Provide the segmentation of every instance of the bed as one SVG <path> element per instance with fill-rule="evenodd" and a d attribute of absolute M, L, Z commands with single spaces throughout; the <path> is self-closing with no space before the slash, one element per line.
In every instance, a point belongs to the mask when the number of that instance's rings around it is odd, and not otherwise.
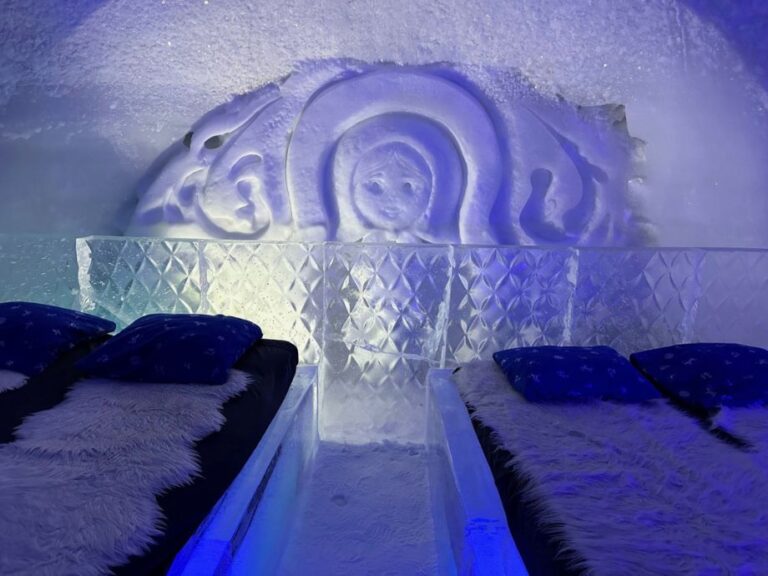
<path fill-rule="evenodd" d="M 91 315 L 58 307 L 26 302 L 0 302 L 0 445 L 14 440 L 14 431 L 28 415 L 51 407 L 59 403 L 78 376 L 75 363 L 106 341 L 116 326 L 113 322 Z"/>
<path fill-rule="evenodd" d="M 661 399 L 648 398 L 641 402 L 602 401 L 579 403 L 531 402 L 514 388 L 494 361 L 476 361 L 463 366 L 450 378 L 468 409 L 477 436 L 492 472 L 514 540 L 530 574 L 675 574 L 768 573 L 768 517 L 753 504 L 768 498 L 763 472 L 750 455 L 721 443 L 696 422 Z"/>
<path fill-rule="evenodd" d="M 249 375 L 251 381 L 244 393 L 224 404 L 222 414 L 226 421 L 221 429 L 196 443 L 195 448 L 199 456 L 200 476 L 191 484 L 173 488 L 157 499 L 165 518 L 163 533 L 146 553 L 113 570 L 115 574 L 165 574 L 183 545 L 189 540 L 240 471 L 258 444 L 282 404 L 296 372 L 298 352 L 293 344 L 277 340 L 261 340 L 252 346 L 234 367 Z"/>
<path fill-rule="evenodd" d="M 27 417 L 18 429 L 16 441 L 0 447 L 0 570 L 4 574 L 163 574 L 229 488 L 249 459 L 278 413 L 297 371 L 298 350 L 288 342 L 261 338 L 261 331 L 240 323 L 231 334 L 251 330 L 250 338 L 240 340 L 234 363 L 223 372 L 201 374 L 195 357 L 203 358 L 210 347 L 189 357 L 188 368 L 165 365 L 146 350 L 127 349 L 117 341 L 130 339 L 129 328 L 109 341 L 109 353 L 105 344 L 76 364 L 75 370 L 88 376 L 73 384 L 61 402 Z M 116 354 L 125 358 L 111 378 L 91 372 L 93 366 Z M 177 384 L 176 373 L 167 374 L 165 383 L 159 370 L 177 370 L 190 370 L 192 380 L 217 378 L 218 382 Z M 158 351 L 177 362 L 180 356 L 166 344 L 180 341 L 178 335 L 189 333 L 189 325 L 165 340 L 166 347 Z M 141 369 L 152 372 L 142 380 L 134 370 L 138 357 L 148 364 Z M 201 324 L 213 317 L 189 316 L 187 320 Z M 159 342 L 151 336 L 152 348 Z M 185 339 L 184 346 L 196 345 Z"/>

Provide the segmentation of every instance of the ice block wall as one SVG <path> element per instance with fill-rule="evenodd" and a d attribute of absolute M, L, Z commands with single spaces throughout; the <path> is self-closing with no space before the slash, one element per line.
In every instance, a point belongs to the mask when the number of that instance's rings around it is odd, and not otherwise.
<path fill-rule="evenodd" d="M 302 244 L 219 243 L 200 241 L 94 237 L 78 239 L 76 248 L 81 308 L 114 320 L 120 329 L 142 315 L 161 312 L 175 313 L 228 314 L 252 320 L 260 325 L 267 337 L 286 339 L 298 345 L 302 362 L 314 364 L 320 362 L 321 352 L 324 286 L 323 282 L 324 252 L 322 246 Z"/>
<path fill-rule="evenodd" d="M 7 301 L 22 300 L 76 309 L 80 307 L 80 292 L 78 278 L 78 265 L 75 248 L 76 242 L 74 238 L 41 237 L 35 236 L 14 236 L 0 234 L 0 302 Z"/>
<path fill-rule="evenodd" d="M 347 58 L 412 66 L 451 63 L 476 69 L 508 67 L 519 71 L 540 93 L 584 105 L 624 103 L 632 134 L 648 142 L 647 217 L 658 229 L 657 245 L 759 247 L 768 246 L 767 153 L 765 7 L 760 0 L 727 3 L 680 0 L 569 2 L 560 1 L 438 0 L 339 3 L 333 0 L 196 1 L 164 0 L 136 4 L 110 0 L 77 2 L 0 0 L 0 215 L 0 231 L 74 235 L 123 233 L 137 205 L 137 195 L 170 156 L 162 153 L 173 145 L 182 146 L 184 136 L 201 116 L 235 94 L 248 93 L 294 72 L 302 61 Z"/>
<path fill-rule="evenodd" d="M 477 358 L 487 359 L 500 348 L 541 344 L 610 345 L 624 353 L 676 343 L 702 341 L 730 341 L 768 347 L 768 250 L 617 249 L 424 246 L 171 241 L 116 238 L 83 238 L 76 241 L 81 307 L 125 324 L 143 314 L 158 311 L 221 313 L 246 317 L 262 325 L 266 337 L 289 339 L 299 346 L 302 362 L 321 364 L 320 427 L 325 438 L 357 443 L 373 440 L 413 441 L 423 439 L 426 375 L 431 367 L 451 367 Z"/>

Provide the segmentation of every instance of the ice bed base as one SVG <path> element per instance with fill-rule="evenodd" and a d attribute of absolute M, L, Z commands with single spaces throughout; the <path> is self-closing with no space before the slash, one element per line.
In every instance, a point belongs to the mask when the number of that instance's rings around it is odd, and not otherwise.
<path fill-rule="evenodd" d="M 533 574 L 555 576 L 584 576 L 587 570 L 579 568 L 582 559 L 567 551 L 562 541 L 543 532 L 537 523 L 536 511 L 531 509 L 521 497 L 525 482 L 515 467 L 503 468 L 504 464 L 512 459 L 512 454 L 495 443 L 492 438 L 492 430 L 471 416 L 473 409 L 468 407 L 472 424 L 488 463 L 495 472 L 495 484 L 499 494 L 504 494 L 503 503 L 513 539 L 518 545 L 527 567 Z"/>
<path fill-rule="evenodd" d="M 281 407 L 260 442 L 235 480 L 194 535 L 176 557 L 169 572 L 170 576 L 184 576 L 222 574 L 271 574 L 276 569 L 296 511 L 299 490 L 311 470 L 318 443 L 317 414 L 318 407 L 317 388 L 317 366 L 298 366 L 292 385 Z"/>
<path fill-rule="evenodd" d="M 440 550 L 441 571 L 445 574 L 482 576 L 527 575 L 527 571 L 510 533 L 505 514 L 491 474 L 464 405 L 452 380 L 450 370 L 438 369 L 429 372 L 427 392 L 427 437 L 431 499 Z"/>

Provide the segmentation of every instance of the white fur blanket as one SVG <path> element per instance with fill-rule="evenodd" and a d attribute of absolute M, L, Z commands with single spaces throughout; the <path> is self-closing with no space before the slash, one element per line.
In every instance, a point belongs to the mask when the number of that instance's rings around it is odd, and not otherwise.
<path fill-rule="evenodd" d="M 690 574 L 768 574 L 768 517 L 763 504 L 768 501 L 768 486 L 751 456 L 724 444 L 661 399 L 642 406 L 607 402 L 583 405 L 553 405 L 529 403 L 513 389 L 493 362 L 476 362 L 465 366 L 454 378 L 465 401 L 476 409 L 475 417 L 494 431 L 496 440 L 514 456 L 513 464 L 529 482 L 522 497 L 537 513 L 543 530 L 562 539 L 583 560 L 588 573 L 599 575 Z"/>
<path fill-rule="evenodd" d="M 747 442 L 751 445 L 755 459 L 761 463 L 768 474 L 768 407 L 730 408 L 723 407 L 712 419 L 711 423 L 713 427 L 717 427 Z"/>
<path fill-rule="evenodd" d="M 27 381 L 27 376 L 17 372 L 6 370 L 0 370 L 0 394 L 6 391 L 14 390 L 23 386 Z"/>
<path fill-rule="evenodd" d="M 94 380 L 77 383 L 64 401 L 52 409 L 32 415 L 19 427 L 15 443 L 0 446 L 0 575 L 93 575 L 109 573 L 109 567 L 124 563 L 130 555 L 141 554 L 162 530 L 163 518 L 155 497 L 169 488 L 191 482 L 200 471 L 193 443 L 220 429 L 225 421 L 221 412 L 222 404 L 246 390 L 250 376 L 234 370 L 223 386 L 136 384 Z"/>

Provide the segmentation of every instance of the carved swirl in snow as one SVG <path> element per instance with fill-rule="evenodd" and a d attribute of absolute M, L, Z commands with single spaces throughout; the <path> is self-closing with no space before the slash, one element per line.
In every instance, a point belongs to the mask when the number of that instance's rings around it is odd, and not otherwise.
<path fill-rule="evenodd" d="M 281 82 L 238 97 L 206 114 L 169 152 L 159 172 L 148 177 L 128 233 L 181 237 L 410 242 L 576 244 L 641 244 L 646 227 L 630 194 L 628 181 L 638 182 L 639 144 L 627 134 L 621 106 L 581 108 L 537 94 L 513 73 L 483 70 L 481 75 L 453 66 L 407 67 L 340 60 L 305 63 Z"/>

